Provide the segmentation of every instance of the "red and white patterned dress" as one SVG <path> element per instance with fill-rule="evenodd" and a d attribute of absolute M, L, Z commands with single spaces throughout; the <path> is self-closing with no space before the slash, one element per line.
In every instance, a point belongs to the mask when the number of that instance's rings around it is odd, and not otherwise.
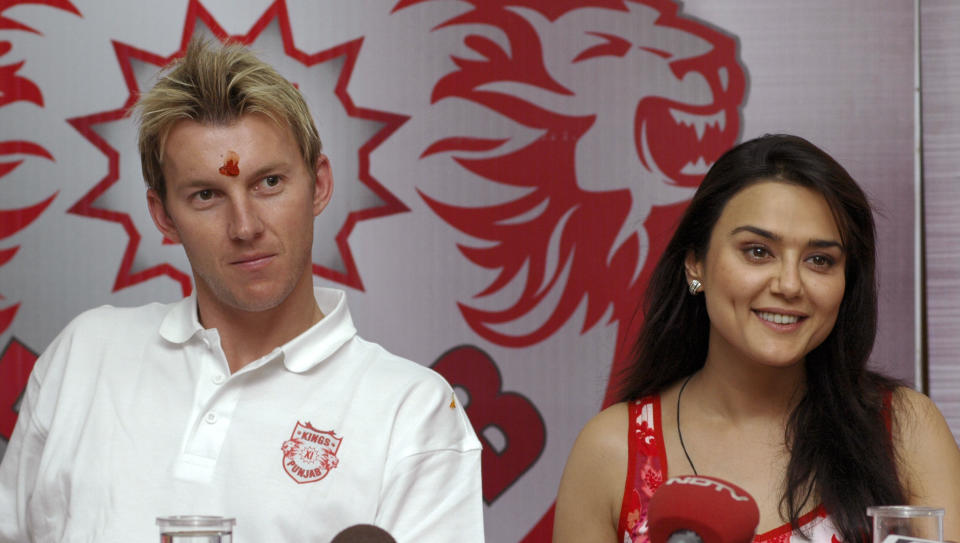
<path fill-rule="evenodd" d="M 667 477 L 667 463 L 661 424 L 661 411 L 659 395 L 653 395 L 629 403 L 629 426 L 628 451 L 631 461 L 628 466 L 627 476 L 618 529 L 622 543 L 648 543 L 647 526 L 647 507 L 651 496 Z M 789 523 L 754 537 L 754 543 L 840 543 L 841 539 L 824 507 L 820 506 L 800 518 L 800 526 L 810 539 L 792 531 Z"/>

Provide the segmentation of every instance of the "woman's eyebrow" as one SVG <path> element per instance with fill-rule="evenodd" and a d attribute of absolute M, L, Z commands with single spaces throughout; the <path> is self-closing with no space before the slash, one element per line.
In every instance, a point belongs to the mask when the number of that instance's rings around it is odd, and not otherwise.
<path fill-rule="evenodd" d="M 740 232 L 750 232 L 765 238 L 775 241 L 781 241 L 782 237 L 779 235 L 767 230 L 755 226 L 745 225 L 734 228 L 729 235 L 732 236 Z"/>
<path fill-rule="evenodd" d="M 745 225 L 734 228 L 730 233 L 730 237 L 740 232 L 750 232 L 773 241 L 782 241 L 782 236 L 773 232 L 751 225 Z M 843 245 L 839 242 L 835 240 L 821 239 L 812 239 L 808 241 L 808 247 L 817 248 L 830 248 L 835 247 L 843 251 Z"/>

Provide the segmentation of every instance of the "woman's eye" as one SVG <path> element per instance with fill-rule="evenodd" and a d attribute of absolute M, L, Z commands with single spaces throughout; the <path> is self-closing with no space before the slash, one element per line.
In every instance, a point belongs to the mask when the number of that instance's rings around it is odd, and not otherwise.
<path fill-rule="evenodd" d="M 206 189 L 199 191 L 196 193 L 197 197 L 201 200 L 210 200 L 213 196 L 213 191 L 209 189 Z"/>
<path fill-rule="evenodd" d="M 766 258 L 769 254 L 768 250 L 764 247 L 758 246 L 748 247 L 746 251 L 749 257 L 753 259 L 761 259 Z"/>
<path fill-rule="evenodd" d="M 264 185 L 268 187 L 273 187 L 277 186 L 280 182 L 280 178 L 277 176 L 268 176 L 263 179 Z"/>
<path fill-rule="evenodd" d="M 833 263 L 833 259 L 824 255 L 813 255 L 809 260 L 812 264 L 818 267 L 830 267 Z"/>

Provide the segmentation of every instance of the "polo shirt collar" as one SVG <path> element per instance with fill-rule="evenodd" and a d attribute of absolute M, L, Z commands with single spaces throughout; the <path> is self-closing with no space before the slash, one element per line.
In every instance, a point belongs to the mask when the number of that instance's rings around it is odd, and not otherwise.
<path fill-rule="evenodd" d="M 180 344 L 186 343 L 196 334 L 204 330 L 199 321 L 196 306 L 196 296 L 195 292 L 189 296 L 172 304 L 160 324 L 159 333 L 162 338 L 170 342 Z"/>
<path fill-rule="evenodd" d="M 314 293 L 317 303 L 324 315 L 322 319 L 307 330 L 280 347 L 285 367 L 290 371 L 297 373 L 305 372 L 328 358 L 357 334 L 347 305 L 345 292 L 341 290 L 315 287 Z"/>
<path fill-rule="evenodd" d="M 324 316 L 320 321 L 267 356 L 272 358 L 277 351 L 281 352 L 285 367 L 290 371 L 300 373 L 307 371 L 328 358 L 357 334 L 346 301 L 346 295 L 342 290 L 314 287 L 314 296 Z M 162 338 L 172 343 L 183 344 L 204 330 L 197 317 L 196 296 L 194 292 L 189 296 L 172 304 L 160 324 L 159 333 Z"/>

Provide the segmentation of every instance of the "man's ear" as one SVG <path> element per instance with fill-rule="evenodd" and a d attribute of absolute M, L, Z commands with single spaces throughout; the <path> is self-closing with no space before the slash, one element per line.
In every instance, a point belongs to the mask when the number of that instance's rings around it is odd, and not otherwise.
<path fill-rule="evenodd" d="M 703 267 L 702 263 L 698 260 L 693 250 L 688 250 L 685 257 L 684 265 L 685 269 L 686 281 L 688 284 L 695 279 L 704 284 Z"/>
<path fill-rule="evenodd" d="M 163 200 L 154 188 L 147 191 L 147 201 L 149 211 L 155 225 L 162 235 L 173 242 L 178 243 L 182 242 L 175 224 L 166 209 Z"/>
<path fill-rule="evenodd" d="M 329 160 L 325 155 L 321 154 L 318 158 L 315 170 L 315 176 L 313 198 L 313 206 L 314 216 L 319 215 L 327 205 L 332 197 L 333 187 L 333 180 L 332 171 Z"/>

